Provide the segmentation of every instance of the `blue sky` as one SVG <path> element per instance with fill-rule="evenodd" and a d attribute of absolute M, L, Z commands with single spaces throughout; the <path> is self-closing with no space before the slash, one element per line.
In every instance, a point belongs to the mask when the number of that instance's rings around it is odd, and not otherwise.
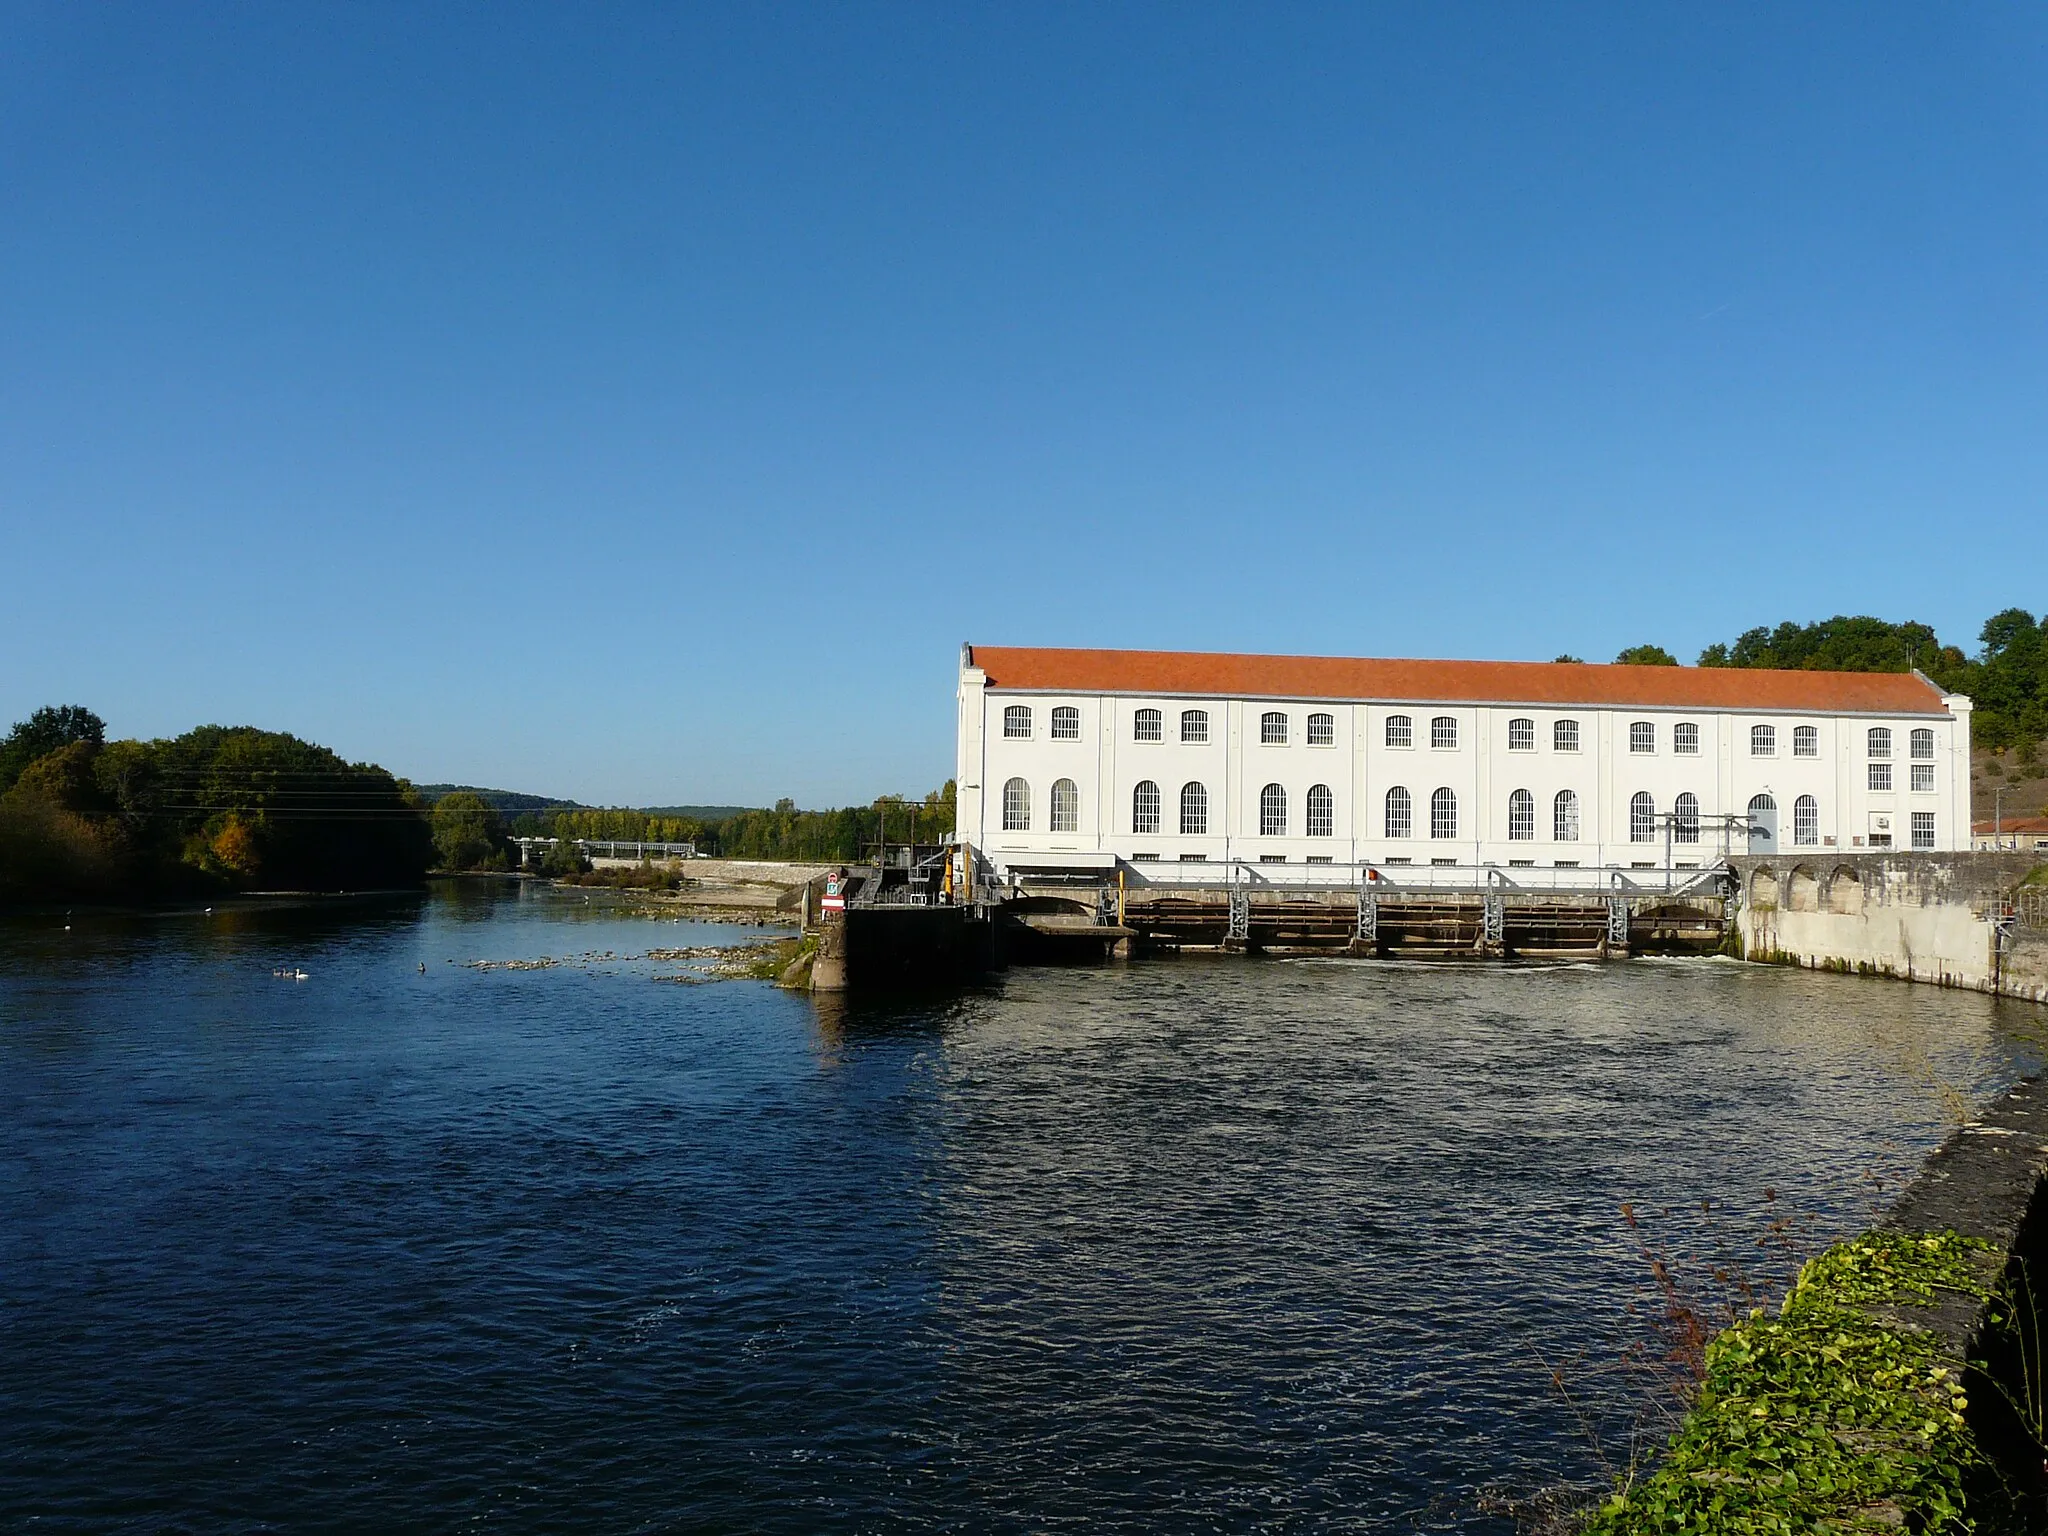
<path fill-rule="evenodd" d="M 25 5 L 0 4 L 0 717 L 81 701 L 133 736 L 215 721 L 284 728 L 405 773 L 618 802 L 840 802 L 932 787 L 948 776 L 958 641 L 1595 660 L 1645 639 L 1691 656 L 1753 624 L 1855 611 L 1924 619 L 1963 643 L 2000 607 L 2048 608 L 2048 13 L 2035 6 L 1606 7 Z"/>

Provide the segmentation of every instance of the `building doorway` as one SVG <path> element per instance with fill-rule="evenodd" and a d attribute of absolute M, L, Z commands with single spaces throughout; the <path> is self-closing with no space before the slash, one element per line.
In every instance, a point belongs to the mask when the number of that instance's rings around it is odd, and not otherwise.
<path fill-rule="evenodd" d="M 1748 805 L 1749 826 L 1748 851 L 1751 855 L 1774 854 L 1778 851 L 1778 809 L 1774 799 L 1769 794 L 1761 794 L 1752 798 Z"/>

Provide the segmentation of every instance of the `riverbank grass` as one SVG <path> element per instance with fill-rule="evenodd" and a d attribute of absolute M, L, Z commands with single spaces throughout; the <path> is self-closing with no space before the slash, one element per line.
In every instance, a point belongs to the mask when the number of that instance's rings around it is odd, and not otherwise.
<path fill-rule="evenodd" d="M 1966 1496 L 1988 1470 L 1966 1423 L 1962 1363 L 1913 1314 L 1930 1312 L 1946 1291 L 1983 1306 L 1999 1282 L 2004 1256 L 1987 1243 L 1955 1236 L 1872 1232 L 1836 1246 L 1805 1265 L 1777 1315 L 1756 1311 L 1709 1343 L 1700 1395 L 1654 1474 L 1621 1490 L 1582 1527 L 1587 1536 L 1620 1536 L 1685 1531 L 1745 1536 L 1823 1530 L 1967 1529 Z"/>

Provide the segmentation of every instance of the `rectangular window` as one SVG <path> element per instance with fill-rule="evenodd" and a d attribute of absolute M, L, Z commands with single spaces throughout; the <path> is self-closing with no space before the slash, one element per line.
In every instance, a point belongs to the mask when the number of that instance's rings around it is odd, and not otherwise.
<path fill-rule="evenodd" d="M 1072 706 L 1060 706 L 1052 710 L 1051 725 L 1051 740 L 1080 740 L 1080 711 Z"/>
<path fill-rule="evenodd" d="M 1009 706 L 1004 709 L 1003 724 L 1003 735 L 1005 739 L 1030 739 L 1032 732 L 1032 711 L 1026 706 Z"/>
<path fill-rule="evenodd" d="M 1933 850 L 1936 846 L 1935 814 L 1931 812 L 1913 812 L 1911 827 L 1912 848 L 1919 850 Z"/>
<path fill-rule="evenodd" d="M 1535 751 L 1535 724 L 1532 718 L 1519 718 L 1510 719 L 1508 729 L 1508 746 L 1510 751 Z"/>
<path fill-rule="evenodd" d="M 1694 722 L 1680 722 L 1673 727 L 1673 752 L 1677 755 L 1698 755 L 1700 750 L 1699 725 Z"/>
<path fill-rule="evenodd" d="M 1263 854 L 1259 856 L 1258 862 L 1262 864 L 1283 864 L 1287 862 L 1287 856 L 1283 854 Z"/>
<path fill-rule="evenodd" d="M 1758 724 L 1751 727 L 1751 755 L 1756 756 L 1774 756 L 1776 751 L 1776 736 L 1775 727 L 1767 724 Z"/>
<path fill-rule="evenodd" d="M 1911 787 L 1914 792 L 1928 793 L 1935 791 L 1935 766 L 1931 763 L 1912 763 L 1911 768 Z"/>
<path fill-rule="evenodd" d="M 1306 863 L 1313 865 L 1326 865 L 1334 863 L 1333 855 L 1311 855 L 1306 857 Z"/>
<path fill-rule="evenodd" d="M 1892 789 L 1892 777 L 1891 764 L 1887 761 L 1873 761 L 1868 764 L 1868 788 L 1872 791 L 1888 791 Z"/>
<path fill-rule="evenodd" d="M 1334 717 L 1326 713 L 1312 713 L 1307 720 L 1307 741 L 1309 746 L 1334 746 Z"/>
<path fill-rule="evenodd" d="M 1553 743 L 1555 751 L 1577 753 L 1580 749 L 1580 733 L 1579 722 L 1574 719 L 1560 719 L 1554 722 L 1553 731 Z"/>
<path fill-rule="evenodd" d="M 1194 863 L 1207 862 L 1208 856 L 1203 853 L 1184 853 L 1179 856 L 1179 862 Z"/>
<path fill-rule="evenodd" d="M 1400 856 L 1396 857 L 1389 857 L 1383 861 L 1388 865 L 1407 865 L 1412 864 L 1412 858 L 1405 856 Z"/>
<path fill-rule="evenodd" d="M 1534 868 L 1536 861 L 1531 859 L 1509 859 L 1508 868 Z"/>
<path fill-rule="evenodd" d="M 1458 744 L 1458 723 L 1455 717 L 1445 716 L 1433 717 L 1431 724 L 1431 737 L 1432 747 L 1436 749 L 1455 749 Z"/>
<path fill-rule="evenodd" d="M 1261 718 L 1261 744 L 1285 744 L 1288 739 L 1288 718 L 1283 712 L 1265 712 Z"/>
<path fill-rule="evenodd" d="M 1185 744 L 1206 744 L 1209 738 L 1208 729 L 1208 716 L 1204 710 L 1187 710 L 1182 712 L 1180 740 Z"/>
<path fill-rule="evenodd" d="M 1580 867 L 1580 861 L 1576 860 L 1555 860 L 1552 867 L 1563 869 Z"/>
<path fill-rule="evenodd" d="M 1654 723 L 1639 721 L 1629 724 L 1629 750 L 1631 754 L 1652 754 L 1655 748 L 1655 734 Z"/>
<path fill-rule="evenodd" d="M 1151 863 L 1159 861 L 1159 854 L 1151 852 L 1129 854 L 1129 860 L 1134 863 Z"/>
<path fill-rule="evenodd" d="M 1935 733 L 1930 729 L 1922 728 L 1913 730 L 1911 737 L 1911 757 L 1916 760 L 1932 761 L 1935 757 Z"/>
<path fill-rule="evenodd" d="M 1403 715 L 1394 715 L 1387 717 L 1385 724 L 1385 745 L 1390 748 L 1408 748 L 1413 746 L 1413 723 L 1411 717 Z"/>
<path fill-rule="evenodd" d="M 1159 709 L 1145 708 L 1137 710 L 1134 720 L 1133 740 L 1140 742 L 1161 742 L 1163 738 L 1163 714 Z"/>
<path fill-rule="evenodd" d="M 1432 858 L 1430 862 L 1432 866 L 1445 867 L 1455 867 L 1458 862 L 1456 858 Z"/>
<path fill-rule="evenodd" d="M 1793 756 L 1798 757 L 1818 757 L 1818 729 L 1811 725 L 1796 726 L 1793 735 Z"/>
<path fill-rule="evenodd" d="M 1892 732 L 1887 728 L 1870 728 L 1867 733 L 1867 756 L 1872 759 L 1889 759 L 1892 754 Z"/>

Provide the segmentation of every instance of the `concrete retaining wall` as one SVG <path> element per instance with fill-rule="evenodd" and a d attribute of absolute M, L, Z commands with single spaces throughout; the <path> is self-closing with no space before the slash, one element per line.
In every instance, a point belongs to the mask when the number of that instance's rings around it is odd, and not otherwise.
<path fill-rule="evenodd" d="M 1834 850 L 1811 850 L 1804 855 L 1746 856 L 1730 860 L 1739 881 L 1738 928 L 1747 954 L 1754 959 L 1786 959 L 1809 967 L 1873 973 L 2048 1001 L 2048 933 L 2020 929 L 2001 952 L 1993 922 L 2001 900 L 2037 863 L 2031 855 L 1980 853 L 1843 855 Z"/>

